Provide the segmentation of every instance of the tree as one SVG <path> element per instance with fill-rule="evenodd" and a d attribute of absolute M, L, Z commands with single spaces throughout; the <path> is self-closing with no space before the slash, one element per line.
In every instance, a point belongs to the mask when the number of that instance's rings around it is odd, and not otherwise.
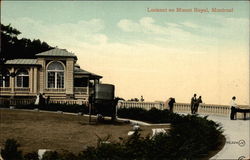
<path fill-rule="evenodd" d="M 22 160 L 22 151 L 20 151 L 19 152 L 18 147 L 20 147 L 20 146 L 19 142 L 18 144 L 16 140 L 12 139 L 7 139 L 5 143 L 4 149 L 1 149 L 1 156 L 2 156 L 4 160 Z"/>
<path fill-rule="evenodd" d="M 14 28 L 10 26 L 10 24 L 6 26 L 2 24 L 1 25 L 1 48 L 0 46 L 1 50 L 1 60 L 4 61 L 9 57 L 11 56 L 7 55 L 8 52 L 11 53 L 16 49 L 13 48 L 15 48 L 13 44 L 15 44 L 16 43 L 18 39 L 17 40 L 17 36 L 21 34 L 21 32 Z"/>
<path fill-rule="evenodd" d="M 4 64 L 7 60 L 11 59 L 24 58 L 30 59 L 35 58 L 35 54 L 54 48 L 50 46 L 45 42 L 42 42 L 38 39 L 31 40 L 26 38 L 24 38 L 18 39 L 18 37 L 21 33 L 20 31 L 12 27 L 10 24 L 8 25 L 1 24 L 1 33 L 0 40 L 1 38 L 0 53 L 0 75 L 6 76 L 5 75 L 4 71 L 6 70 L 6 66 Z"/>
<path fill-rule="evenodd" d="M 21 33 L 20 31 L 12 27 L 10 24 L 8 25 L 1 24 L 1 47 L 0 64 L 3 64 L 6 60 L 10 59 L 21 58 L 26 58 L 30 59 L 31 58 L 35 58 L 35 54 L 54 48 L 50 46 L 45 42 L 42 42 L 38 39 L 31 40 L 26 38 L 23 38 L 19 39 L 18 37 Z"/>

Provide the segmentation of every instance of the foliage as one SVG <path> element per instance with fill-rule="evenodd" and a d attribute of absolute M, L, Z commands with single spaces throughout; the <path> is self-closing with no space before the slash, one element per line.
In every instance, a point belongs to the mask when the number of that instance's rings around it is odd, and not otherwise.
<path fill-rule="evenodd" d="M 31 40 L 26 38 L 23 38 L 19 39 L 18 36 L 20 36 L 21 32 L 15 28 L 10 25 L 11 24 L 7 25 L 1 24 L 1 61 L 9 59 L 22 58 L 34 58 L 36 54 L 53 48 L 46 43 L 47 42 L 42 42 L 38 39 Z"/>
<path fill-rule="evenodd" d="M 60 156 L 60 160 L 78 160 L 78 157 L 74 154 L 66 150 L 62 152 L 59 156 Z"/>
<path fill-rule="evenodd" d="M 59 155 L 56 151 L 47 151 L 43 154 L 42 159 L 43 160 L 61 160 L 61 159 Z"/>
<path fill-rule="evenodd" d="M 153 108 L 150 110 L 149 111 L 145 109 L 141 108 L 120 108 L 117 113 L 119 117 L 123 118 L 127 118 L 137 120 L 139 120 L 152 123 L 170 123 L 174 121 L 175 121 L 176 118 L 178 118 L 178 114 L 172 113 L 167 110 L 159 110 L 155 108 Z"/>
<path fill-rule="evenodd" d="M 139 102 L 139 99 L 137 98 L 132 98 L 127 101 L 132 101 Z"/>
<path fill-rule="evenodd" d="M 22 160 L 22 151 L 18 150 L 18 146 L 19 148 L 20 146 L 19 142 L 18 144 L 16 140 L 12 139 L 7 139 L 4 146 L 4 149 L 1 149 L 1 157 L 2 155 L 3 159 L 8 160 Z"/>
<path fill-rule="evenodd" d="M 187 158 L 191 158 L 201 154 L 207 153 L 208 151 L 216 148 L 221 142 L 221 135 L 223 131 L 219 124 L 207 119 L 207 117 L 199 117 L 196 115 L 181 115 L 169 112 L 168 110 L 160 110 L 153 108 L 148 111 L 144 109 L 140 108 L 122 108 L 118 110 L 118 116 L 123 118 L 127 118 L 144 121 L 152 123 L 171 123 L 172 127 L 169 132 L 169 138 L 166 144 L 170 154 L 167 156 L 174 157 Z M 163 142 L 160 146 L 164 146 Z"/>
<path fill-rule="evenodd" d="M 24 155 L 24 160 L 39 160 L 39 157 L 37 152 L 30 152 L 32 153 L 28 153 Z"/>

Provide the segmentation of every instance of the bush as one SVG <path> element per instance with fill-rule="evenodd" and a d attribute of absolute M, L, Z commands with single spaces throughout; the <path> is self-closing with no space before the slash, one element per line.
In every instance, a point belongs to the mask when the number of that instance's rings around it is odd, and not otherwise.
<path fill-rule="evenodd" d="M 151 123 L 171 123 L 175 118 L 179 116 L 178 114 L 172 113 L 167 110 L 159 110 L 155 108 L 153 108 L 150 110 L 149 111 L 145 109 L 141 108 L 120 108 L 117 113 L 119 117 L 123 118 L 127 118 L 137 120 L 139 120 Z"/>
<path fill-rule="evenodd" d="M 206 118 L 208 117 L 199 117 L 196 115 L 180 115 L 172 113 L 167 110 L 160 110 L 153 108 L 148 111 L 144 109 L 138 108 L 122 108 L 118 110 L 118 116 L 123 118 L 127 118 L 144 121 L 152 123 L 171 123 L 171 128 L 169 132 L 169 137 L 160 137 L 164 143 L 159 143 L 159 147 L 155 146 L 156 148 L 160 148 L 164 150 L 169 155 L 164 155 L 163 153 L 159 152 L 153 155 L 166 156 L 170 158 L 174 158 L 178 157 L 182 159 L 188 159 L 197 157 L 202 154 L 206 154 L 209 151 L 215 149 L 221 143 L 222 133 L 223 131 L 221 126 L 213 121 Z M 156 152 L 155 148 L 151 146 L 152 152 Z M 153 143 L 158 143 L 159 136 L 158 139 Z"/>
<path fill-rule="evenodd" d="M 18 144 L 16 140 L 12 139 L 7 139 L 4 146 L 4 149 L 1 149 L 1 157 L 2 155 L 3 159 L 8 160 L 22 160 L 22 151 L 20 151 L 19 152 L 18 147 L 20 147 L 20 146 L 19 142 Z"/>
<path fill-rule="evenodd" d="M 60 160 L 78 160 L 77 156 L 70 152 L 65 150 L 66 151 L 62 151 L 64 152 L 60 154 Z"/>
<path fill-rule="evenodd" d="M 43 160 L 61 160 L 59 154 L 55 151 L 47 151 L 43 154 L 42 159 Z"/>
<path fill-rule="evenodd" d="M 28 153 L 24 155 L 24 160 L 39 160 L 39 157 L 37 152 L 30 152 L 32 153 Z"/>

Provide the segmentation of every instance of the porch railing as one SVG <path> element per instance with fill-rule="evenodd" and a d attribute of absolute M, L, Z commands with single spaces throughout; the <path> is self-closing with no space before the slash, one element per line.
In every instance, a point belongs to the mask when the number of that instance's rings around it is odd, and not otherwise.
<path fill-rule="evenodd" d="M 23 99 L 15 98 L 0 98 L 0 104 L 3 105 L 24 105 L 31 104 L 35 102 L 35 98 L 29 98 L 25 99 L 21 98 Z"/>
<path fill-rule="evenodd" d="M 51 93 L 63 93 L 67 90 L 64 88 L 48 88 L 44 89 L 46 91 L 44 92 Z"/>
<path fill-rule="evenodd" d="M 30 91 L 30 88 L 14 88 L 14 91 L 17 92 L 25 92 L 26 93 Z"/>
<path fill-rule="evenodd" d="M 88 102 L 83 100 L 75 100 L 61 99 L 51 99 L 49 103 L 62 104 L 68 104 L 72 105 L 76 104 L 81 105 L 85 105 L 83 104 L 87 105 Z"/>
<path fill-rule="evenodd" d="M 11 90 L 11 88 L 9 87 L 0 87 L 0 92 L 10 92 Z"/>
<path fill-rule="evenodd" d="M 88 92 L 88 88 L 86 87 L 74 87 L 74 93 L 77 94 L 87 94 Z"/>
<path fill-rule="evenodd" d="M 23 105 L 34 104 L 34 103 L 36 99 L 35 97 L 33 98 L 6 98 L 0 97 L 0 105 L 10 105 L 8 106 L 15 105 Z M 83 100 L 66 99 L 50 99 L 49 103 L 64 104 L 68 104 L 72 105 L 76 104 L 81 105 L 88 104 L 88 102 Z"/>

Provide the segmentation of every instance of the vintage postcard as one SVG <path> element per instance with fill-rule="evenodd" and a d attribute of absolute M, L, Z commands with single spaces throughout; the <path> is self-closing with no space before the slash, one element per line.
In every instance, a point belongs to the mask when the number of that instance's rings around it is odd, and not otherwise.
<path fill-rule="evenodd" d="M 2 157 L 8 156 L 6 149 L 7 141 L 11 139 L 20 144 L 22 152 L 18 158 L 28 159 L 26 154 L 39 151 L 38 158 L 42 159 L 41 155 L 46 151 L 54 151 L 58 157 L 62 156 L 62 149 L 67 150 L 73 154 L 75 159 L 174 159 L 250 159 L 250 153 L 249 135 L 250 129 L 250 92 L 249 23 L 249 1 L 82 1 L 78 0 L 64 1 L 9 1 L 5 0 L 1 2 L 1 36 L 0 93 L 0 145 Z M 132 144 L 140 146 L 138 150 L 128 145 L 128 141 L 117 144 L 119 139 L 125 139 L 134 134 L 134 130 L 139 131 L 143 142 Z M 194 127 L 190 132 L 195 131 L 194 136 L 177 138 L 179 126 Z M 157 138 L 152 138 L 158 131 L 166 135 L 166 142 L 161 138 L 163 149 L 155 149 Z M 92 126 L 88 124 L 88 117 L 80 116 L 65 117 L 69 112 L 79 115 L 89 115 L 89 120 L 101 121 L 99 125 Z M 175 116 L 185 118 L 190 116 L 195 121 L 185 122 L 176 120 Z M 111 117 L 111 123 L 101 123 L 106 116 Z M 201 129 L 209 126 L 215 130 L 205 132 Z M 43 117 L 41 110 L 45 110 L 54 113 L 53 117 L 47 112 Z M 146 135 L 151 135 L 148 141 L 152 146 L 146 146 Z M 133 128 L 125 121 L 139 120 L 133 123 Z M 85 148 L 90 146 L 94 146 L 93 152 Z M 220 126 L 210 124 L 209 120 L 213 121 Z M 103 147 L 103 143 L 109 147 L 106 151 Z M 172 143 L 173 139 L 179 139 L 176 143 Z M 163 126 L 154 125 L 160 122 Z M 111 141 L 107 135 L 112 135 Z M 114 124 L 113 120 L 120 121 Z M 149 151 L 154 156 L 150 157 Z"/>

